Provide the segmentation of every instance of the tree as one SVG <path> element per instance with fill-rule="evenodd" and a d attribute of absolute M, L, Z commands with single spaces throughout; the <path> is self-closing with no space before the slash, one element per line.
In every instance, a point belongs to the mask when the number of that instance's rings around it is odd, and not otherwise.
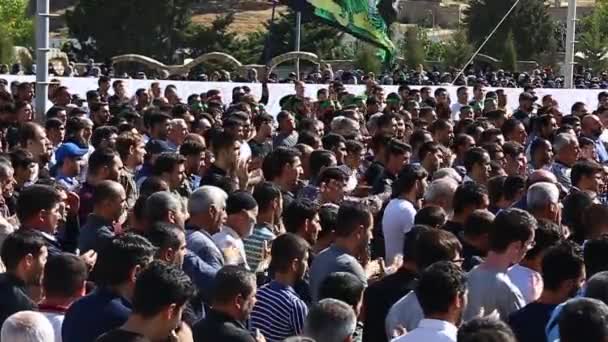
<path fill-rule="evenodd" d="M 509 32 L 506 39 L 503 51 L 501 63 L 503 69 L 511 71 L 517 71 L 517 53 L 515 47 L 514 37 L 512 32 Z"/>
<path fill-rule="evenodd" d="M 428 37 L 423 30 L 419 29 L 416 27 L 412 27 L 407 30 L 405 35 L 399 43 L 399 48 L 402 52 L 402 55 L 407 65 L 413 68 L 425 63 L 426 54 L 424 46 L 425 45 L 425 41 Z"/>
<path fill-rule="evenodd" d="M 0 0 L 0 24 L 3 28 L 3 34 L 5 34 L 12 40 L 15 45 L 30 47 L 33 45 L 34 39 L 33 35 L 34 31 L 33 23 L 32 19 L 27 16 L 27 10 L 28 2 L 25 0 Z"/>
<path fill-rule="evenodd" d="M 354 64 L 356 68 L 364 70 L 366 72 L 372 72 L 376 74 L 380 73 L 382 69 L 382 62 L 377 54 L 378 48 L 370 45 L 366 43 L 360 43 L 358 49 L 358 51 L 355 57 Z"/>
<path fill-rule="evenodd" d="M 505 47 L 504 43 L 509 32 L 513 32 L 514 37 L 518 37 L 515 41 L 515 47 L 518 54 L 522 59 L 530 59 L 555 47 L 553 40 L 554 25 L 547 11 L 547 6 L 543 0 L 520 0 L 517 6 L 488 42 L 482 51 L 492 56 L 501 56 Z M 465 12 L 469 39 L 475 46 L 479 46 L 486 38 L 512 6 L 516 0 L 470 0 L 468 8 Z"/>
<path fill-rule="evenodd" d="M 444 63 L 446 67 L 451 67 L 461 69 L 465 64 L 472 56 L 474 52 L 474 49 L 468 41 L 466 31 L 462 30 L 457 30 L 451 38 L 446 45 Z"/>
<path fill-rule="evenodd" d="M 605 57 L 608 52 L 608 32 L 608 28 L 605 22 L 608 17 L 608 7 L 606 1 L 602 1 L 594 10 L 591 15 L 584 18 L 581 22 L 582 29 L 578 39 L 577 50 L 581 52 L 585 57 L 577 59 L 585 68 L 590 68 L 597 72 L 605 70 L 608 64 Z"/>
<path fill-rule="evenodd" d="M 340 43 L 345 33 L 341 31 L 317 20 L 314 16 L 302 16 L 301 51 L 312 52 L 325 59 L 336 59 L 345 57 Z M 271 38 L 265 46 L 265 49 L 270 49 L 269 57 L 272 57 L 295 50 L 295 14 L 290 8 L 287 11 L 279 15 L 272 26 L 269 20 L 265 25 L 265 35 L 271 30 Z"/>
<path fill-rule="evenodd" d="M 137 53 L 149 56 L 165 62 L 171 62 L 174 54 L 184 41 L 184 34 L 190 25 L 192 0 L 80 0 L 73 9 L 66 12 L 66 19 L 70 34 L 78 40 L 86 53 L 92 58 L 105 59 L 118 55 L 128 53 Z"/>

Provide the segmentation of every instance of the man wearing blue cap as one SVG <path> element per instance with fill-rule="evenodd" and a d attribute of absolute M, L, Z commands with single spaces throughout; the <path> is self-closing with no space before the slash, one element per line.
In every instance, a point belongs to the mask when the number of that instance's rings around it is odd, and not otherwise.
<path fill-rule="evenodd" d="M 82 158 L 88 151 L 88 149 L 83 149 L 74 143 L 69 142 L 61 145 L 60 146 L 55 153 L 56 163 L 56 178 L 58 182 L 66 187 L 70 191 L 75 191 L 79 184 L 77 177 L 80 174 L 82 165 Z"/>

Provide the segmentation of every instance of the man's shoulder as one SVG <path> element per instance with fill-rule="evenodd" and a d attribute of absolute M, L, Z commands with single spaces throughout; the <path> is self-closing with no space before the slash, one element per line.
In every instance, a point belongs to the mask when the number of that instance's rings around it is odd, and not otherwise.
<path fill-rule="evenodd" d="M 213 336 L 213 341 L 240 342 L 254 342 L 255 340 L 248 330 L 239 327 L 230 321 L 211 321 L 207 319 L 203 319 L 193 326 L 193 333 L 196 341 L 201 340 L 206 340 Z"/>

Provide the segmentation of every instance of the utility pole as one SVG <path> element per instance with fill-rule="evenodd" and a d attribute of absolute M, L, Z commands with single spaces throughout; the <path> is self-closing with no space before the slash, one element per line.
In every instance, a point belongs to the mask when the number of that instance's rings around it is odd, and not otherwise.
<path fill-rule="evenodd" d="M 576 12 L 577 0 L 569 0 L 568 5 L 567 27 L 566 42 L 566 50 L 564 66 L 565 83 L 564 86 L 566 88 L 574 88 L 574 79 L 573 81 L 574 65 L 575 46 L 576 42 L 575 40 L 576 22 Z"/>
<path fill-rule="evenodd" d="M 46 104 L 48 97 L 48 88 L 49 84 L 48 79 L 48 63 L 49 41 L 49 25 L 50 9 L 49 0 L 37 0 L 36 13 L 36 89 L 35 93 L 36 99 L 35 103 L 36 115 L 36 119 L 43 122 L 46 112 Z"/>
<path fill-rule="evenodd" d="M 296 12 L 296 29 L 295 46 L 295 50 L 300 53 L 301 43 L 301 11 Z M 298 57 L 296 60 L 296 79 L 300 81 L 300 61 Z"/>

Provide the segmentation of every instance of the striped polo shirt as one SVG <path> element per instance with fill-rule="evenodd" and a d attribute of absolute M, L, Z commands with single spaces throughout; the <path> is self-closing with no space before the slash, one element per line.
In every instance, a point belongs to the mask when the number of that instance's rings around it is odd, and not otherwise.
<path fill-rule="evenodd" d="M 281 284 L 273 280 L 268 284 L 259 289 L 256 295 L 257 300 L 250 317 L 250 326 L 253 332 L 258 328 L 268 342 L 279 342 L 288 337 L 301 334 L 303 330 L 304 321 L 308 311 L 306 304 L 298 297 L 292 287 Z"/>
<path fill-rule="evenodd" d="M 263 249 L 264 241 L 267 241 L 269 247 L 271 242 L 275 239 L 275 235 L 272 230 L 268 225 L 264 224 L 256 224 L 253 231 L 252 235 L 244 239 L 244 245 L 247 262 L 251 269 L 251 270 L 255 271 L 263 256 Z"/>

